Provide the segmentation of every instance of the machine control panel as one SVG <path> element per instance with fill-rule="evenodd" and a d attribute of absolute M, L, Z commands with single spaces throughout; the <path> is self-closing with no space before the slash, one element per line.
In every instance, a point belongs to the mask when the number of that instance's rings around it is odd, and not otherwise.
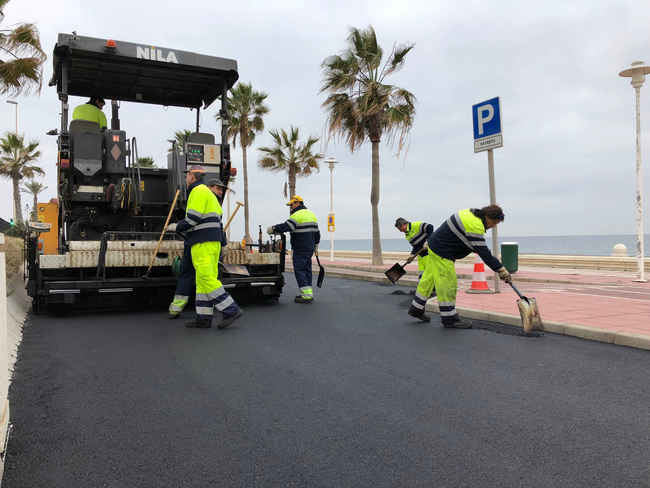
<path fill-rule="evenodd" d="M 187 143 L 186 150 L 187 160 L 188 164 L 195 164 L 218 165 L 221 163 L 221 149 L 220 145 L 210 144 Z"/>

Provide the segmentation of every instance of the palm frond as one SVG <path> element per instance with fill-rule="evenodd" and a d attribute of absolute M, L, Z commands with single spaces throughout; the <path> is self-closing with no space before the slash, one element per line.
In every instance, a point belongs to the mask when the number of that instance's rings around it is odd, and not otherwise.
<path fill-rule="evenodd" d="M 0 47 L 4 48 L 11 52 L 18 57 L 26 55 L 30 57 L 35 57 L 40 58 L 41 62 L 46 59 L 46 55 L 41 46 L 38 30 L 34 24 L 20 24 L 12 29 L 7 35 L 3 35 L 0 39 Z"/>
<path fill-rule="evenodd" d="M 28 58 L 20 58 L 9 61 L 0 61 L 0 94 L 13 96 L 21 94 L 28 94 L 34 91 L 39 92 L 42 86 L 42 60 L 34 57 Z"/>

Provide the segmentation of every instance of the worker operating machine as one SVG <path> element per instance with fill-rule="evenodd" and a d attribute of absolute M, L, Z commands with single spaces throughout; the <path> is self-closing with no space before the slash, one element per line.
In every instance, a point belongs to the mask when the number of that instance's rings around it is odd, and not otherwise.
<path fill-rule="evenodd" d="M 236 60 L 120 41 L 79 36 L 74 34 L 59 34 L 53 55 L 53 75 L 49 85 L 56 88 L 60 104 L 60 126 L 49 133 L 57 136 L 57 197 L 39 223 L 30 224 L 26 241 L 28 288 L 35 312 L 64 307 L 96 308 L 129 303 L 168 302 L 173 295 L 183 244 L 181 236 L 171 233 L 161 234 L 177 193 L 171 222 L 183 219 L 187 197 L 185 172 L 189 165 L 204 167 L 208 178 L 217 175 L 226 185 L 236 172 L 231 163 L 227 140 L 228 108 L 226 93 L 239 78 Z M 275 299 L 280 296 L 284 282 L 285 240 L 260 241 L 255 243 L 230 242 L 224 250 L 220 270 L 221 282 L 233 292 L 247 293 L 257 297 Z M 159 117 L 166 117 L 165 107 L 184 107 L 195 120 L 195 129 L 183 144 L 167 141 L 170 134 L 160 134 L 161 144 L 169 145 L 166 168 L 140 167 L 137 139 L 121 127 L 120 110 L 127 110 L 136 103 L 158 106 Z M 110 122 L 106 128 L 88 120 L 70 120 L 72 97 L 101 97 L 110 102 Z M 216 134 L 200 131 L 200 111 L 208 108 L 220 101 L 221 132 Z M 43 247 L 47 232 L 56 246 Z"/>

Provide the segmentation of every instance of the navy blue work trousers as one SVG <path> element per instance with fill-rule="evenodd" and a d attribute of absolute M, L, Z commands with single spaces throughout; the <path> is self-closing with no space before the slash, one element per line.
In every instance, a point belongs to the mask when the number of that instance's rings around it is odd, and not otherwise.
<path fill-rule="evenodd" d="M 312 263 L 311 259 L 314 252 L 294 252 L 292 254 L 292 259 L 296 280 L 299 288 L 312 286 Z"/>
<path fill-rule="evenodd" d="M 191 250 L 191 246 L 185 243 L 183 251 L 183 255 L 181 265 L 181 273 L 178 278 L 175 295 L 186 296 L 191 297 L 195 292 L 195 271 L 192 263 Z"/>

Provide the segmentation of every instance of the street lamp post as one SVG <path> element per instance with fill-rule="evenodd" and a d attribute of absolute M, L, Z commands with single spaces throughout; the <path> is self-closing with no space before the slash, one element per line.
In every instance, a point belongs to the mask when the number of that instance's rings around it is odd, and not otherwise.
<path fill-rule="evenodd" d="M 11 100 L 10 100 L 5 101 L 9 104 L 11 104 L 15 105 L 15 131 L 16 137 L 18 134 L 18 102 Z"/>
<path fill-rule="evenodd" d="M 631 77 L 631 84 L 635 90 L 636 106 L 635 114 L 636 136 L 636 197 L 635 201 L 636 207 L 636 221 L 637 237 L 636 250 L 639 278 L 634 281 L 645 282 L 644 273 L 644 217 L 642 173 L 640 118 L 640 89 L 645 80 L 645 75 L 650 73 L 650 67 L 641 61 L 634 61 L 630 66 L 619 73 L 620 77 Z"/>
<path fill-rule="evenodd" d="M 334 219 L 333 194 L 333 175 L 334 165 L 338 163 L 336 159 L 332 157 L 325 159 L 325 162 L 329 165 L 330 173 L 330 213 L 328 217 L 328 229 L 330 236 L 330 261 L 334 261 L 334 237 L 335 221 L 333 220 L 330 226 L 329 218 Z"/>

